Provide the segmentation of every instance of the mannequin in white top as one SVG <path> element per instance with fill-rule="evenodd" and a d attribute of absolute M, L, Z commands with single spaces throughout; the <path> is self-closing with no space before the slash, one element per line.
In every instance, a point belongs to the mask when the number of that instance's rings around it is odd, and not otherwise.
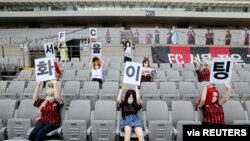
<path fill-rule="evenodd" d="M 103 73 L 102 75 L 104 65 L 104 61 L 100 58 L 96 57 L 92 57 L 91 61 L 90 59 L 90 64 L 92 77 L 92 81 L 96 81 L 99 82 L 100 86 L 103 82 Z"/>
<path fill-rule="evenodd" d="M 128 61 L 132 62 L 131 52 L 132 52 L 131 42 L 128 40 L 124 43 L 123 50 L 124 48 L 124 62 L 125 64 L 127 60 Z"/>

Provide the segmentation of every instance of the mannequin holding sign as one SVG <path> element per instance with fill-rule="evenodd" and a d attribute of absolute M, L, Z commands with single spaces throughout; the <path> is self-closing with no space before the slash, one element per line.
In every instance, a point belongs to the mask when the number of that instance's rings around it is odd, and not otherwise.
<path fill-rule="evenodd" d="M 69 61 L 68 50 L 67 46 L 65 42 L 59 42 L 58 47 L 58 52 L 60 52 L 60 60 L 63 62 L 68 62 Z"/>
<path fill-rule="evenodd" d="M 95 57 L 93 57 L 90 61 L 91 73 L 92 77 L 92 81 L 96 81 L 99 82 L 100 86 L 103 82 L 103 74 L 104 62 L 101 58 Z"/>
<path fill-rule="evenodd" d="M 222 106 L 229 100 L 231 91 L 231 86 L 229 85 L 225 85 L 225 92 L 222 98 L 220 98 L 219 93 L 215 85 L 216 84 L 210 83 L 203 89 L 203 92 L 201 97 L 200 100 L 198 100 L 196 104 L 196 108 L 201 110 L 203 114 L 203 124 L 206 125 L 213 125 L 224 124 L 224 114 Z"/>
<path fill-rule="evenodd" d="M 139 141 L 144 141 L 143 128 L 142 121 L 137 115 L 138 111 L 142 108 L 142 103 L 140 97 L 138 86 L 135 86 L 135 90 L 131 89 L 127 90 L 125 96 L 124 100 L 122 100 L 122 92 L 126 90 L 126 86 L 123 84 L 122 88 L 121 88 L 117 97 L 117 103 L 121 109 L 122 116 L 122 120 L 120 124 L 120 130 L 124 131 L 125 133 L 124 141 L 130 141 L 130 137 L 131 135 L 132 129 L 134 130 L 137 136 Z"/>
<path fill-rule="evenodd" d="M 150 67 L 149 57 L 148 59 L 148 57 L 144 57 L 144 59 L 142 63 L 143 68 L 142 69 L 141 81 L 144 82 L 152 81 L 152 78 L 155 73 L 156 73 L 155 68 Z"/>

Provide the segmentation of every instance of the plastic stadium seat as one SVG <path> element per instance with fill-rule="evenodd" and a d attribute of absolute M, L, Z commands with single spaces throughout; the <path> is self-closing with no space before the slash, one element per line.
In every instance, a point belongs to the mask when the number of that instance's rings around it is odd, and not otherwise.
<path fill-rule="evenodd" d="M 182 81 L 182 79 L 180 75 L 179 71 L 167 71 L 167 77 L 168 81 L 173 82 L 178 82 Z"/>
<path fill-rule="evenodd" d="M 223 106 L 225 120 L 225 124 L 233 124 L 233 121 L 236 120 L 243 120 L 243 121 L 247 119 L 243 107 L 239 101 L 231 100 L 230 100 L 226 102 Z M 233 108 L 233 113 L 232 111 Z"/>
<path fill-rule="evenodd" d="M 236 82 L 240 81 L 240 79 L 237 73 L 233 71 L 232 74 L 231 80 L 232 82 Z"/>
<path fill-rule="evenodd" d="M 65 120 L 63 120 L 62 128 L 63 132 L 63 139 L 69 141 L 77 141 L 75 140 L 82 141 L 86 141 L 87 139 L 87 132 L 88 128 L 90 125 L 91 109 L 91 105 L 90 101 L 80 100 L 72 100 L 70 104 L 68 110 L 65 115 Z M 79 107 L 81 108 L 81 112 L 80 113 L 78 109 Z"/>
<path fill-rule="evenodd" d="M 65 81 L 74 80 L 75 78 L 75 70 L 63 70 L 62 75 L 60 78 L 60 81 Z"/>
<path fill-rule="evenodd" d="M 187 71 L 195 71 L 195 67 L 194 64 L 184 64 L 184 70 Z"/>
<path fill-rule="evenodd" d="M 83 63 L 81 62 L 77 62 L 73 63 L 72 69 L 77 70 L 83 70 L 84 68 Z"/>
<path fill-rule="evenodd" d="M 165 71 L 171 70 L 170 64 L 168 63 L 160 63 L 160 70 Z"/>
<path fill-rule="evenodd" d="M 14 117 L 14 114 L 16 106 L 16 100 L 10 99 L 0 99 L 0 140 L 4 140 L 4 136 L 6 129 L 8 118 L 9 119 Z"/>
<path fill-rule="evenodd" d="M 61 63 L 60 65 L 60 69 L 63 70 L 70 70 L 71 69 L 72 63 L 68 62 L 69 63 Z"/>
<path fill-rule="evenodd" d="M 13 57 L 11 57 L 7 63 L 5 65 L 6 72 L 13 73 L 14 72 L 18 72 L 19 70 L 19 64 L 20 66 L 19 58 Z"/>
<path fill-rule="evenodd" d="M 70 62 L 74 64 L 75 63 L 80 62 L 80 58 L 74 57 L 72 57 L 70 61 Z"/>
<path fill-rule="evenodd" d="M 10 58 L 4 57 L 6 58 L 0 58 L 0 73 L 5 72 L 5 64 L 7 64 L 7 63 L 9 59 Z"/>
<path fill-rule="evenodd" d="M 250 64 L 245 64 L 244 66 L 244 70 L 247 71 L 249 71 L 250 73 Z"/>
<path fill-rule="evenodd" d="M 182 77 L 183 81 L 193 82 L 197 82 L 198 80 L 197 76 L 196 78 L 193 71 L 182 71 L 181 74 L 182 72 Z"/>
<path fill-rule="evenodd" d="M 71 102 L 70 101 L 78 99 L 80 95 L 80 82 L 78 81 L 66 81 L 62 90 L 62 94 L 61 95 L 64 100 L 65 105 L 67 105 Z"/>
<path fill-rule="evenodd" d="M 164 71 L 156 71 L 156 74 L 153 76 L 154 82 L 162 82 L 167 81 L 167 78 Z"/>
<path fill-rule="evenodd" d="M 192 101 L 195 105 L 195 103 L 200 96 L 196 93 L 196 90 L 194 84 L 191 82 L 179 82 L 179 94 L 184 98 L 182 99 Z"/>
<path fill-rule="evenodd" d="M 235 82 L 233 83 L 234 87 L 234 91 L 235 95 L 239 95 L 240 99 L 246 100 L 250 99 L 250 88 L 248 83 L 246 82 Z"/>
<path fill-rule="evenodd" d="M 183 68 L 183 64 L 179 64 L 175 63 L 176 64 L 172 64 L 172 70 L 175 71 L 181 71 L 185 68 Z"/>
<path fill-rule="evenodd" d="M 165 141 L 172 140 L 172 137 L 173 127 L 171 119 L 169 118 L 169 114 L 168 107 L 165 101 L 148 101 L 147 104 L 147 108 L 146 115 L 147 125 L 149 132 L 149 140 L 158 140 Z"/>
<path fill-rule="evenodd" d="M 0 98 L 15 99 L 19 98 L 20 94 L 24 92 L 26 82 L 24 81 L 12 81 L 8 87 L 6 91 L 6 93 L 0 95 Z"/>
<path fill-rule="evenodd" d="M 90 79 L 90 71 L 88 70 L 78 70 L 76 73 L 75 80 L 77 80 L 81 81 L 81 86 L 83 83 L 83 82 L 91 80 Z"/>
<path fill-rule="evenodd" d="M 115 141 L 116 133 L 116 121 L 117 117 L 116 112 L 116 102 L 112 101 L 104 100 L 97 100 L 95 104 L 95 108 L 93 112 L 92 111 L 91 122 L 91 127 L 88 129 L 90 129 L 88 133 L 90 136 L 92 140 L 97 141 L 109 140 L 110 141 Z"/>
<path fill-rule="evenodd" d="M 0 81 L 0 95 L 6 92 L 7 87 L 8 85 L 8 81 Z"/>
<path fill-rule="evenodd" d="M 111 81 L 120 82 L 120 70 L 108 70 L 107 75 L 105 79 L 105 81 Z"/>
<path fill-rule="evenodd" d="M 247 110 L 248 119 L 250 119 L 250 100 L 246 101 L 245 100 L 246 112 Z"/>
<path fill-rule="evenodd" d="M 172 101 L 172 118 L 174 126 L 176 126 L 177 131 L 177 135 L 176 140 L 178 141 L 182 141 L 183 139 L 183 125 L 200 125 L 201 123 L 200 121 L 196 121 L 195 118 L 195 114 L 194 109 L 191 102 L 189 101 Z"/>
<path fill-rule="evenodd" d="M 169 108 L 171 109 L 171 101 L 175 100 L 179 100 L 180 98 L 180 96 L 178 92 L 177 91 L 176 85 L 175 82 L 161 82 L 160 85 L 159 94 L 160 92 L 161 99 L 167 102 Z"/>
<path fill-rule="evenodd" d="M 246 71 L 238 71 L 239 75 L 240 81 L 246 82 L 250 82 L 250 72 Z"/>
<path fill-rule="evenodd" d="M 32 70 L 22 70 L 18 76 L 17 75 L 17 80 L 26 81 L 31 80 L 32 74 L 33 73 Z"/>
<path fill-rule="evenodd" d="M 95 102 L 98 98 L 99 94 L 99 83 L 97 82 L 91 81 L 87 82 L 87 81 L 83 83 L 83 86 L 80 93 L 80 99 L 89 100 L 91 101 L 91 109 L 93 109 Z"/>
<path fill-rule="evenodd" d="M 120 72 L 121 64 L 122 63 L 111 62 L 108 67 L 109 70 L 119 70 Z"/>
<path fill-rule="evenodd" d="M 34 124 L 36 119 L 38 116 L 38 108 L 37 108 L 33 106 L 34 102 L 32 99 L 24 99 L 26 100 L 22 100 L 17 110 L 14 118 L 10 118 L 8 121 L 7 129 L 8 131 L 8 138 L 11 139 L 16 138 L 20 138 L 27 139 L 28 137 L 27 132 L 28 134 L 28 132 Z"/>
<path fill-rule="evenodd" d="M 160 95 L 158 93 L 157 84 L 154 82 L 142 82 L 141 85 L 140 94 L 142 98 L 144 110 L 146 107 L 147 101 L 150 100 L 160 100 Z"/>
<path fill-rule="evenodd" d="M 104 82 L 102 88 L 101 92 L 99 96 L 100 98 L 98 99 L 107 100 L 116 100 L 118 92 L 119 92 L 119 83 L 117 82 Z"/>
<path fill-rule="evenodd" d="M 233 67 L 233 71 L 244 71 L 243 66 L 242 68 L 242 64 L 234 64 Z"/>
<path fill-rule="evenodd" d="M 26 88 L 24 89 L 24 93 L 20 93 L 20 99 L 32 99 L 36 86 L 37 82 L 35 81 L 29 81 Z M 42 88 L 40 92 L 41 94 L 42 92 Z"/>

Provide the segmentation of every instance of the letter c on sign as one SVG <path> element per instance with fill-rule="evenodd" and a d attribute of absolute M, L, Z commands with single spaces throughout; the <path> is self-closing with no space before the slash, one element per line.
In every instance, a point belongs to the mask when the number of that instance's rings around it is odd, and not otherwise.
<path fill-rule="evenodd" d="M 91 35 L 94 36 L 96 35 L 96 30 L 94 29 L 91 30 Z"/>

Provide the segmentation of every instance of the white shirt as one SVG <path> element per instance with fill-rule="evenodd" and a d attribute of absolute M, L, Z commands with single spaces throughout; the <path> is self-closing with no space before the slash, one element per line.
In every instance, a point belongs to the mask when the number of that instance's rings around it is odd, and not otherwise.
<path fill-rule="evenodd" d="M 102 68 L 100 68 L 96 70 L 94 69 L 91 70 L 92 78 L 93 80 L 94 78 L 101 79 L 102 81 L 103 77 L 102 72 Z"/>
<path fill-rule="evenodd" d="M 132 48 L 131 47 L 127 47 L 125 51 L 124 50 L 124 55 L 127 57 L 131 58 L 131 54 Z"/>

